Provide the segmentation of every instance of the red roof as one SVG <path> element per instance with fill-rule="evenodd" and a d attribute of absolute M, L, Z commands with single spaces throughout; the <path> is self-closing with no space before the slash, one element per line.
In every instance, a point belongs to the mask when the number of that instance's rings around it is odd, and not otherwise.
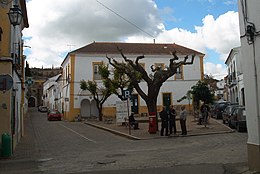
<path fill-rule="evenodd" d="M 110 42 L 94 42 L 90 44 L 73 51 L 70 53 L 81 53 L 102 54 L 119 54 L 119 52 L 117 48 L 118 47 L 122 50 L 124 54 L 130 54 L 151 55 L 167 55 L 171 54 L 171 52 L 175 50 L 177 54 L 190 55 L 190 54 L 203 55 L 204 57 L 204 54 L 200 52 L 175 44 L 165 44 L 159 43 L 161 44 L 153 43 L 130 43 Z"/>

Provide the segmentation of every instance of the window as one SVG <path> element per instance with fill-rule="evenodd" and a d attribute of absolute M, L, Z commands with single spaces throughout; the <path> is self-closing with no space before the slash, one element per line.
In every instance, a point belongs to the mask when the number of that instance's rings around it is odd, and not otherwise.
<path fill-rule="evenodd" d="M 100 74 L 99 73 L 99 68 L 102 64 L 102 62 L 94 62 L 92 63 L 93 67 L 93 80 L 101 80 L 102 78 Z"/>
<path fill-rule="evenodd" d="M 155 69 L 160 68 L 162 71 L 164 68 L 164 63 L 155 63 L 154 66 Z"/>
<path fill-rule="evenodd" d="M 179 79 L 183 79 L 183 66 L 181 66 L 177 68 L 175 76 L 175 80 Z"/>

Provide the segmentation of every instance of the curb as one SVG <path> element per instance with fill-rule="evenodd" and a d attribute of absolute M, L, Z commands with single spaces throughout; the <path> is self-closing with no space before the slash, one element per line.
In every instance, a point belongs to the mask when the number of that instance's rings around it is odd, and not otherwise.
<path fill-rule="evenodd" d="M 214 132 L 200 133 L 192 134 L 188 134 L 184 136 L 179 135 L 175 136 L 163 136 L 162 138 L 162 136 L 147 138 L 141 138 L 134 136 L 118 131 L 105 127 L 92 123 L 86 122 L 83 123 L 100 129 L 101 129 L 112 133 L 129 139 L 134 140 L 147 140 L 151 139 L 166 138 L 175 138 L 182 137 L 199 136 L 215 134 L 233 133 L 235 132 L 234 130 L 225 125 L 222 125 L 228 128 L 230 130 L 228 131 L 222 131 Z M 222 124 L 218 122 L 214 120 L 216 122 L 219 124 Z"/>
<path fill-rule="evenodd" d="M 125 137 L 132 140 L 142 140 L 142 139 L 128 134 L 124 133 L 111 129 L 101 126 L 91 123 L 87 122 L 85 122 L 83 123 L 100 129 L 105 130 L 107 131 L 123 137 Z"/>
<path fill-rule="evenodd" d="M 213 119 L 213 121 L 229 129 L 231 133 L 232 132 L 234 132 L 236 131 L 232 129 L 228 126 L 224 124 L 217 121 L 215 120 L 217 119 Z"/>

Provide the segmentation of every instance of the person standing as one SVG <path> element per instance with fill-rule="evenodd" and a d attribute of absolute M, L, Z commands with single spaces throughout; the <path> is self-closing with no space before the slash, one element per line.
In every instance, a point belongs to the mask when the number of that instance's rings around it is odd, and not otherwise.
<path fill-rule="evenodd" d="M 180 122 L 182 133 L 181 135 L 187 135 L 186 121 L 187 119 L 187 111 L 185 110 L 185 106 L 183 106 L 181 107 L 180 116 Z"/>
<path fill-rule="evenodd" d="M 210 111 L 209 106 L 204 103 L 206 102 L 204 102 L 200 109 L 202 117 L 202 118 L 199 119 L 199 125 L 203 124 L 201 123 L 204 122 L 202 123 L 207 123 L 209 111 Z"/>
<path fill-rule="evenodd" d="M 166 108 L 164 105 L 163 108 L 161 112 L 160 111 L 161 125 L 161 136 L 164 136 L 164 131 L 165 133 L 165 135 L 168 136 L 168 113 L 166 112 Z"/>
<path fill-rule="evenodd" d="M 172 133 L 173 131 L 175 136 L 176 134 L 176 112 L 173 105 L 170 106 L 169 119 L 169 130 L 171 135 Z"/>

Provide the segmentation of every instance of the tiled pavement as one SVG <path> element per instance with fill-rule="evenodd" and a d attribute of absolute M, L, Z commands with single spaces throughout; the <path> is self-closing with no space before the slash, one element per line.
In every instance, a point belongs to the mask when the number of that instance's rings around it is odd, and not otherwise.
<path fill-rule="evenodd" d="M 109 124 L 103 121 L 91 120 L 84 120 L 84 123 L 90 125 L 109 131 L 113 133 L 133 139 L 146 139 L 157 138 L 161 138 L 159 131 L 158 131 L 154 134 L 150 134 L 148 130 L 149 128 L 148 117 L 136 117 L 136 120 L 139 121 L 139 129 L 136 130 L 130 129 L 121 123 L 116 123 L 115 119 L 113 122 Z M 187 123 L 187 128 L 188 132 L 187 136 L 193 136 L 204 135 L 213 134 L 226 133 L 230 133 L 235 132 L 227 126 L 223 124 L 218 120 L 213 119 L 213 118 L 209 119 L 209 123 L 206 126 L 202 125 L 197 125 L 198 121 L 195 120 L 193 116 L 188 116 Z M 180 136 L 181 132 L 179 120 L 176 120 L 177 131 L 177 135 L 171 136 L 172 137 L 176 137 Z M 158 125 L 158 130 L 160 130 L 160 122 Z"/>

